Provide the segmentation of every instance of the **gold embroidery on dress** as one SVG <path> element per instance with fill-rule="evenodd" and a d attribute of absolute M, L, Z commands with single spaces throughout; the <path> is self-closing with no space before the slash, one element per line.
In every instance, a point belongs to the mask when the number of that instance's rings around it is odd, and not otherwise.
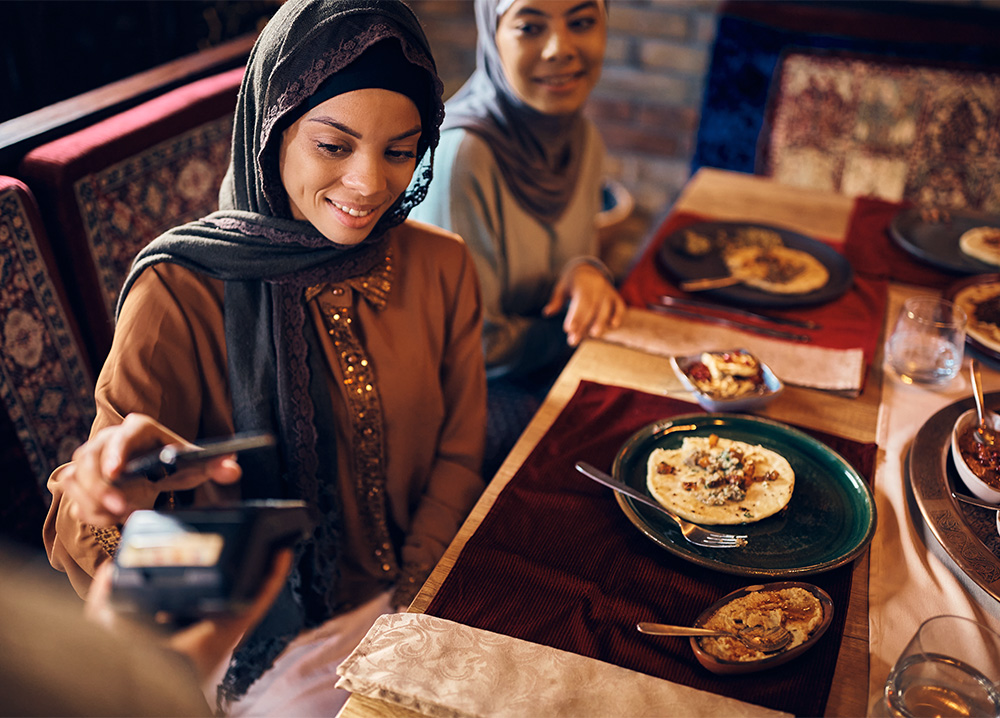
<path fill-rule="evenodd" d="M 100 546 L 107 552 L 109 556 L 114 557 L 118 549 L 120 541 L 121 535 L 120 529 L 116 526 L 105 527 L 89 525 L 90 530 Z"/>
<path fill-rule="evenodd" d="M 384 494 L 385 485 L 383 415 L 375 374 L 364 347 L 353 330 L 351 308 L 320 304 L 326 330 L 332 339 L 339 364 L 352 423 L 352 444 L 354 451 L 355 490 L 368 545 L 374 547 L 374 557 L 384 575 L 396 578 L 398 567 L 389 535 Z M 378 310 L 385 306 L 392 279 L 392 257 L 388 252 L 383 262 L 368 274 L 348 280 L 349 284 Z M 306 293 L 307 300 L 315 297 L 323 287 L 310 287 Z"/>

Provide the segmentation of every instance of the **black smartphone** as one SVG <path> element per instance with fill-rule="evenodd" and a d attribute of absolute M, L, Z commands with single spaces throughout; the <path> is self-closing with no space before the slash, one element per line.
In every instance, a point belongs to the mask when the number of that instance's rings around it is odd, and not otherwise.
<path fill-rule="evenodd" d="M 273 446 L 275 442 L 274 437 L 267 433 L 246 433 L 227 438 L 202 442 L 197 448 L 186 448 L 176 445 L 168 445 L 140 456 L 127 462 L 123 470 L 123 478 L 143 477 L 151 481 L 158 481 L 182 469 L 225 455 Z"/>
<path fill-rule="evenodd" d="M 113 565 L 111 603 L 120 611 L 149 617 L 159 622 L 181 625 L 209 616 L 229 613 L 244 607 L 256 597 L 276 549 L 293 545 L 310 535 L 315 525 L 315 514 L 305 502 L 287 500 L 248 501 L 227 506 L 165 512 L 150 510 L 134 511 L 124 525 Z"/>

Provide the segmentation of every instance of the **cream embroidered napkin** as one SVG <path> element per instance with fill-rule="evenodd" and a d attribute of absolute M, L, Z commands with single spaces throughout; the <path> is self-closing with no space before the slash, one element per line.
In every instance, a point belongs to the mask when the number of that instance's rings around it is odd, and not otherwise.
<path fill-rule="evenodd" d="M 337 687 L 400 705 L 427 715 L 442 718 L 520 718 L 527 715 L 586 717 L 677 715 L 694 717 L 783 716 L 787 714 L 705 692 L 578 655 L 422 614 L 403 613 L 380 616 L 356 650 L 339 666 Z"/>
<path fill-rule="evenodd" d="M 630 307 L 621 326 L 602 335 L 603 340 L 663 356 L 696 354 L 705 351 L 741 348 L 747 349 L 768 365 L 775 374 L 786 384 L 833 391 L 859 392 L 863 383 L 866 368 L 862 349 L 833 349 L 768 337 L 731 328 L 714 326 L 704 323 Z"/>

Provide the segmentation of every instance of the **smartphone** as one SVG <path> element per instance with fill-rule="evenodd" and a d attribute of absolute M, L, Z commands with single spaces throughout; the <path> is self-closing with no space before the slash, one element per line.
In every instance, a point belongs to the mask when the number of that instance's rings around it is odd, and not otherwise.
<path fill-rule="evenodd" d="M 276 549 L 291 546 L 310 536 L 315 525 L 315 514 L 304 501 L 268 500 L 245 502 L 219 507 L 170 511 L 141 510 L 133 512 L 122 528 L 118 549 L 113 560 L 111 602 L 119 611 L 147 617 L 161 623 L 183 625 L 202 618 L 233 612 L 247 606 L 258 593 Z"/>
<path fill-rule="evenodd" d="M 226 455 L 273 446 L 275 442 L 274 437 L 267 433 L 244 433 L 228 438 L 207 441 L 195 448 L 187 448 L 176 445 L 168 445 L 128 461 L 123 470 L 123 478 L 143 477 L 151 481 L 158 481 L 186 468 Z"/>

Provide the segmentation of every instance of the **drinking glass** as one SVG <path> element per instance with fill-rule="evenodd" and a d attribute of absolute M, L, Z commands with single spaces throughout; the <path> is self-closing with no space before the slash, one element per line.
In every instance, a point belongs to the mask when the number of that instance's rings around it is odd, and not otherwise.
<path fill-rule="evenodd" d="M 996 684 L 1000 677 L 1000 634 L 972 619 L 949 615 L 934 616 L 923 622 L 897 660 L 886 682 L 883 693 L 871 711 L 872 715 L 896 718 L 913 718 L 963 716 L 1000 716 L 1000 693 Z"/>
<path fill-rule="evenodd" d="M 905 384 L 919 383 L 938 384 L 949 381 L 957 375 L 961 368 L 964 352 L 967 317 L 962 309 L 950 301 L 933 296 L 919 296 L 907 299 L 899 314 L 886 348 L 887 360 Z"/>

